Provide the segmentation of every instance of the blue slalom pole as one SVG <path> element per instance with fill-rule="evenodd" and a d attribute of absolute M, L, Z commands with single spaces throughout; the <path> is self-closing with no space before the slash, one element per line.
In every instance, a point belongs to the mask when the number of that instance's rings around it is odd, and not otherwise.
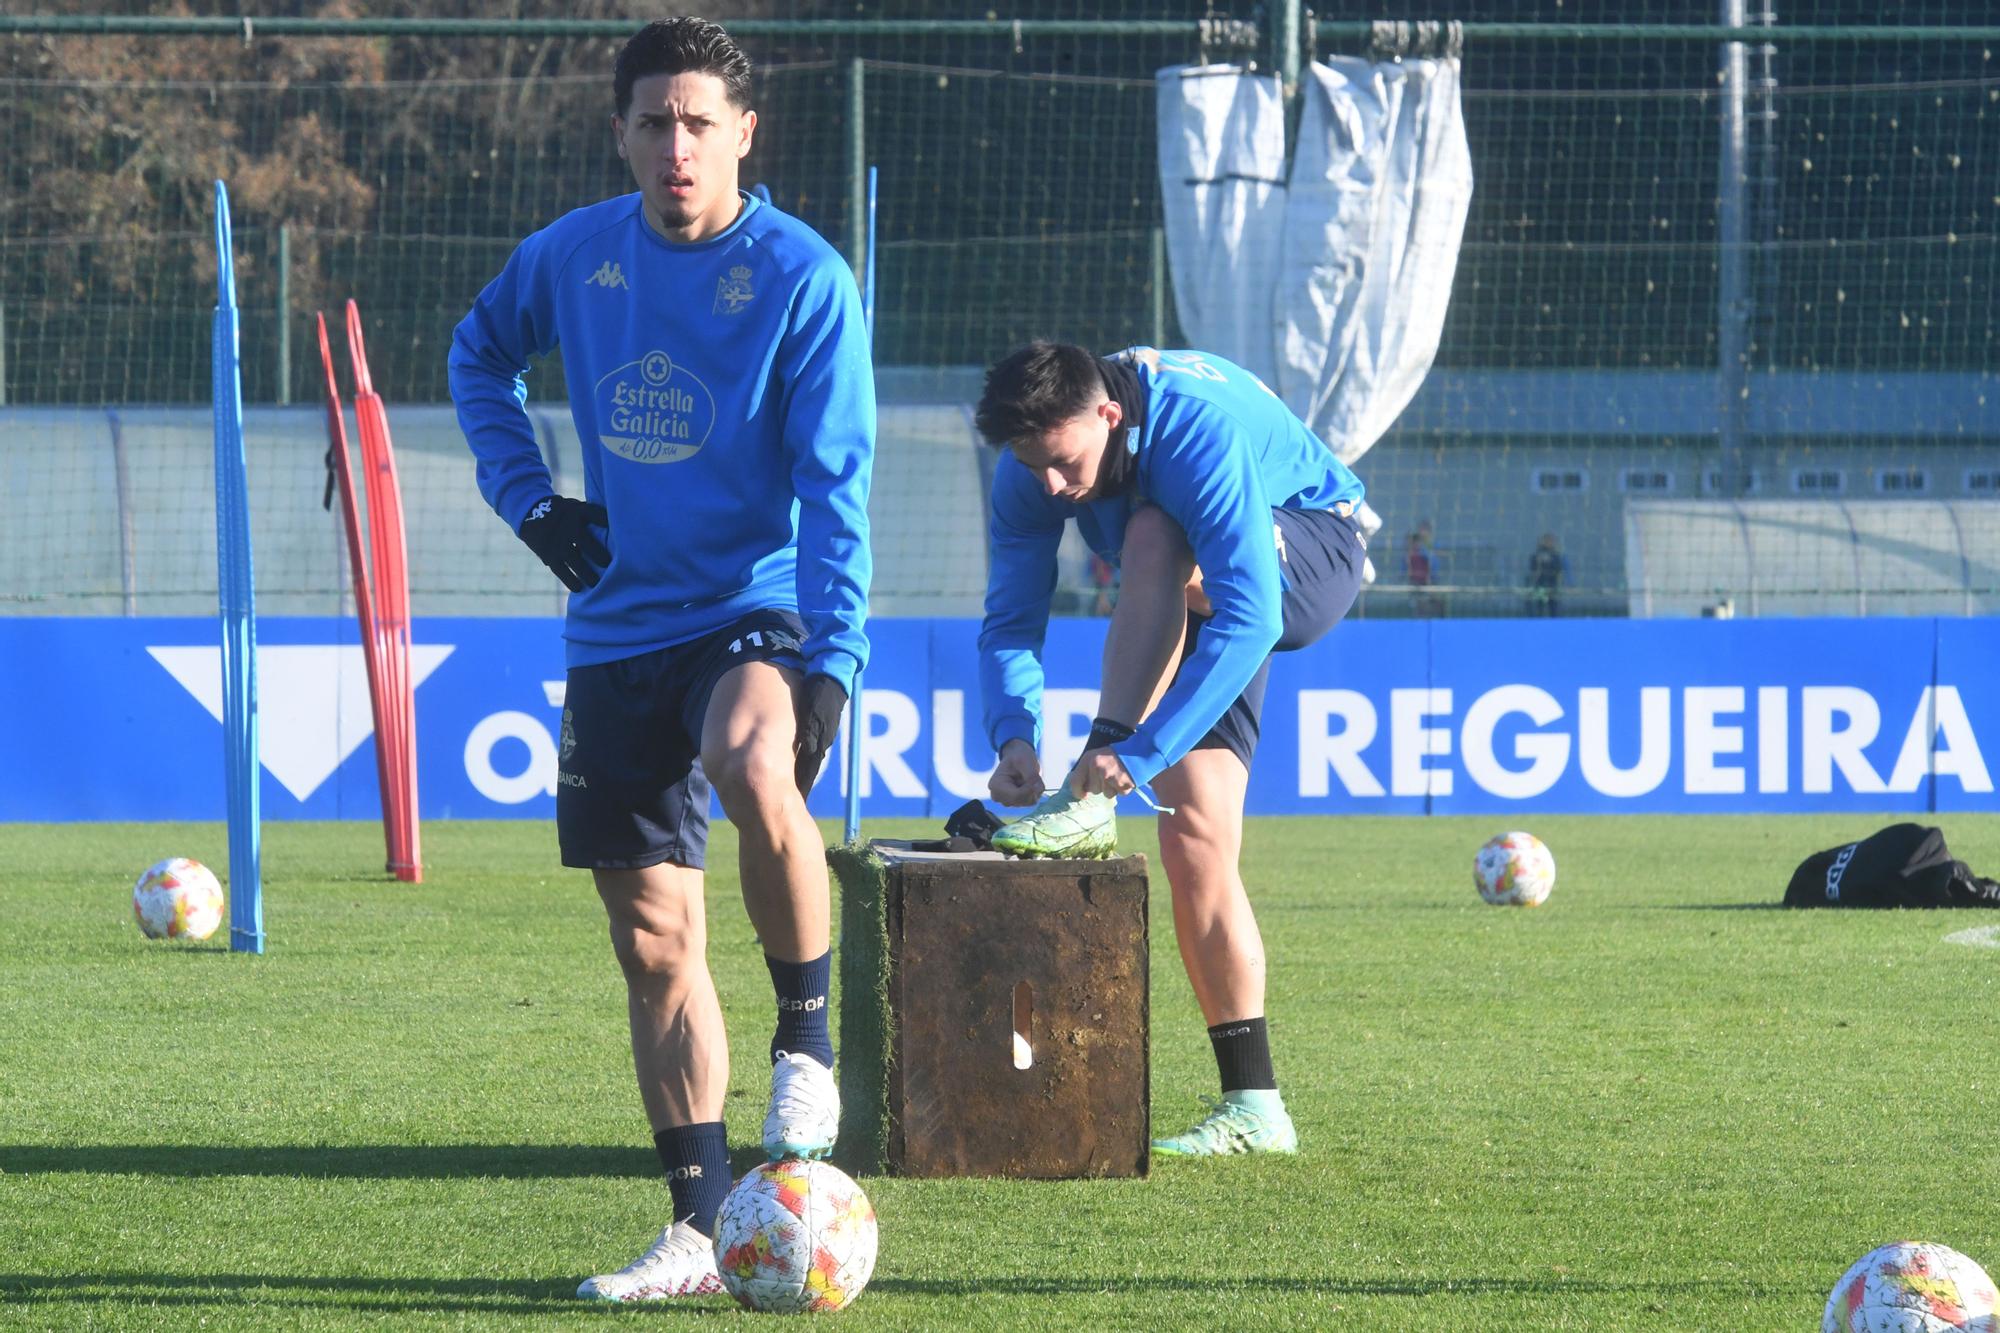
<path fill-rule="evenodd" d="M 862 713 L 862 672 L 854 674 L 854 695 L 848 699 L 848 821 L 843 840 L 853 844 L 862 832 L 862 731 L 868 724 Z M 868 167 L 868 244 L 862 266 L 862 322 L 868 326 L 868 360 L 874 363 L 874 186 L 877 168 Z"/>
<path fill-rule="evenodd" d="M 255 615 L 240 377 L 240 330 L 233 269 L 233 241 L 226 185 L 215 181 L 215 235 L 218 259 L 218 298 L 213 321 L 212 384 L 217 512 L 218 595 L 221 630 L 221 658 L 231 951 L 263 953 L 265 938 L 262 922 L 258 722 Z"/>
<path fill-rule="evenodd" d="M 847 791 L 844 841 L 851 844 L 858 840 L 860 822 L 861 745 L 866 723 L 862 707 L 863 675 L 857 671 L 848 711 Z M 872 362 L 876 276 L 877 167 L 870 165 L 867 170 L 866 238 L 862 296 L 864 320 L 870 342 Z"/>

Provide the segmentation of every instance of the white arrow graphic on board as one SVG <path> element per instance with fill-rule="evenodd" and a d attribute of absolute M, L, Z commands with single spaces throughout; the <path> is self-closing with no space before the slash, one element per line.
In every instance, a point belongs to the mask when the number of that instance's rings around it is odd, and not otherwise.
<path fill-rule="evenodd" d="M 357 645 L 260 645 L 257 650 L 261 764 L 300 801 L 307 800 L 374 731 L 363 648 Z M 219 722 L 222 718 L 221 647 L 149 646 L 146 651 Z M 413 691 L 450 655 L 456 645 L 420 644 L 410 647 Z"/>

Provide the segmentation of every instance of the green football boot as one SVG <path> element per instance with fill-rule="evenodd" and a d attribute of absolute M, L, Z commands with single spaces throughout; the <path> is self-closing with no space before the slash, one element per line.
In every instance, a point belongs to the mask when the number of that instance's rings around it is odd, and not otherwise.
<path fill-rule="evenodd" d="M 1073 798 L 1066 783 L 1049 793 L 1029 814 L 1004 826 L 989 839 L 993 849 L 1025 858 L 1107 859 L 1116 854 L 1115 798 L 1103 793 Z"/>
<path fill-rule="evenodd" d="M 1294 1125 L 1277 1092 L 1227 1092 L 1220 1100 L 1202 1097 L 1210 1112 L 1202 1121 L 1184 1133 L 1167 1138 L 1152 1140 L 1153 1151 L 1170 1156 L 1212 1156 L 1258 1153 L 1295 1154 L 1299 1147 Z"/>

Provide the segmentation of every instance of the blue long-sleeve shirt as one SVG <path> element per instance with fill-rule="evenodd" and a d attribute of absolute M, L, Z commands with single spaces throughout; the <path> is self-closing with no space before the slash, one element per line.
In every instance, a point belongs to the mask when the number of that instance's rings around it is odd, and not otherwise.
<path fill-rule="evenodd" d="M 516 531 L 534 503 L 554 489 L 525 409 L 528 362 L 560 345 L 571 410 L 582 446 L 586 497 L 608 509 L 610 564 L 597 585 L 571 596 L 565 630 L 569 665 L 595 665 L 696 638 L 759 608 L 795 609 L 805 622 L 807 666 L 851 686 L 868 653 L 864 629 L 871 564 L 867 510 L 876 422 L 872 365 L 855 281 L 839 255 L 806 225 L 747 194 L 739 218 L 722 234 L 694 244 L 672 244 L 647 225 L 637 193 L 575 210 L 524 241 L 456 329 L 449 364 L 451 390 L 487 502 Z"/>
<path fill-rule="evenodd" d="M 1215 355 L 1135 347 L 1129 353 L 1145 395 L 1145 424 L 1129 432 L 1125 446 L 1135 451 L 1136 479 L 1125 494 L 1078 503 L 1050 496 L 1008 450 L 995 468 L 989 513 L 989 581 L 979 645 L 985 726 L 996 751 L 1011 739 L 1038 743 L 1043 672 L 1041 658 L 1064 524 L 1073 517 L 1092 550 L 1116 563 L 1128 517 L 1141 503 L 1154 503 L 1179 524 L 1190 543 L 1214 612 L 1178 678 L 1131 738 L 1112 747 L 1135 782 L 1146 783 L 1190 752 L 1246 687 L 1280 636 L 1283 579 L 1273 534 L 1273 508 L 1322 509 L 1359 502 L 1364 490 L 1358 478 L 1252 374 Z"/>

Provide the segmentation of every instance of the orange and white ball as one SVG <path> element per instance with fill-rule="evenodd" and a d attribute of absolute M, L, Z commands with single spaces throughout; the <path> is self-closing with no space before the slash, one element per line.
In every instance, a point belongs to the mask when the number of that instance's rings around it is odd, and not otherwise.
<path fill-rule="evenodd" d="M 174 857 L 155 863 L 138 880 L 132 893 L 133 911 L 141 932 L 149 938 L 205 940 L 215 932 L 221 922 L 225 905 L 225 894 L 215 875 L 204 864 L 188 858 Z"/>
<path fill-rule="evenodd" d="M 717 1266 L 723 1286 L 745 1309 L 773 1313 L 825 1313 L 842 1309 L 859 1296 L 873 1272 L 879 1239 L 873 1207 L 857 1183 L 837 1168 L 823 1162 L 788 1159 L 755 1167 L 736 1184 L 722 1205 L 716 1221 L 715 1247 Z"/>
<path fill-rule="evenodd" d="M 1994 1333 L 2000 1326 L 2000 1296 L 1991 1277 L 1974 1260 L 1943 1244 L 1906 1241 L 1878 1247 L 1853 1264 L 1836 1284 L 1824 1306 L 1822 1333 Z"/>
<path fill-rule="evenodd" d="M 1479 849 L 1475 859 L 1475 884 L 1482 898 L 1491 905 L 1537 907 L 1549 897 L 1555 883 L 1555 864 L 1549 849 L 1533 834 L 1512 830 L 1492 838 Z"/>

